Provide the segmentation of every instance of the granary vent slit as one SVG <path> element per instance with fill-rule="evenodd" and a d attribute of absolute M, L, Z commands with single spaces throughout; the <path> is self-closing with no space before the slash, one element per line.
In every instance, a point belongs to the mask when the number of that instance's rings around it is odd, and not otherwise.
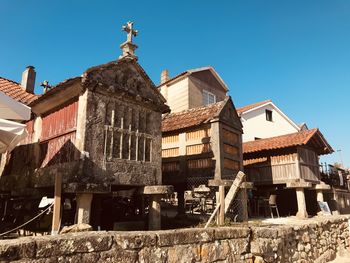
<path fill-rule="evenodd" d="M 113 159 L 123 159 L 132 161 L 147 162 L 152 162 L 151 154 L 152 150 L 153 138 L 151 134 L 151 127 L 149 122 L 152 121 L 152 112 L 143 110 L 141 111 L 137 108 L 133 108 L 122 104 L 110 103 L 107 108 L 107 115 L 105 122 L 104 151 L 105 161 L 113 161 Z"/>

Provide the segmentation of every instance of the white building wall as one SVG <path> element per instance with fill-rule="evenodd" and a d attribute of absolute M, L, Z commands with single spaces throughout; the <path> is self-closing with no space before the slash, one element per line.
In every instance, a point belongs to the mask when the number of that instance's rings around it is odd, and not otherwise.
<path fill-rule="evenodd" d="M 167 101 L 167 103 L 166 103 L 170 108 L 172 113 L 174 112 L 178 112 L 189 109 L 189 82 L 188 78 L 185 78 L 173 84 L 169 87 L 165 85 L 161 87 L 160 91 L 161 93 Z"/>
<path fill-rule="evenodd" d="M 267 105 L 247 113 L 242 113 L 241 119 L 243 126 L 243 142 L 255 140 L 255 138 L 267 138 L 292 133 L 300 131 L 293 125 L 271 105 Z M 266 109 L 271 110 L 272 114 L 273 121 L 267 121 L 265 111 Z"/>

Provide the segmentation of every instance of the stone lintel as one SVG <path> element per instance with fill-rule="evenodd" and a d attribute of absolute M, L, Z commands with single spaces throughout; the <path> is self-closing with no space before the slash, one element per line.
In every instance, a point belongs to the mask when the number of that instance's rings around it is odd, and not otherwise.
<path fill-rule="evenodd" d="M 173 193 L 173 186 L 169 185 L 156 185 L 152 186 L 145 186 L 140 189 L 139 193 L 147 195 L 162 195 L 169 194 Z"/>
<path fill-rule="evenodd" d="M 208 185 L 211 186 L 226 186 L 228 187 L 232 185 L 233 181 L 233 180 L 217 179 L 210 179 L 212 180 L 208 180 Z"/>
<path fill-rule="evenodd" d="M 86 184 L 81 183 L 77 183 L 71 182 L 73 183 L 69 183 L 63 184 L 63 192 L 68 193 L 110 193 L 111 191 L 111 187 L 109 184 L 105 184 L 101 183 L 100 184 L 94 183 L 84 183 Z"/>
<path fill-rule="evenodd" d="M 315 187 L 316 190 L 330 190 L 331 188 L 331 186 L 322 182 L 320 184 L 316 184 Z"/>
<path fill-rule="evenodd" d="M 213 180 L 209 180 L 208 183 L 209 186 L 221 186 L 230 187 L 233 183 L 234 180 L 227 180 L 221 179 L 223 180 L 217 179 L 211 179 Z M 254 183 L 252 182 L 242 182 L 242 184 L 240 186 L 241 189 L 252 189 L 254 185 Z"/>
<path fill-rule="evenodd" d="M 242 184 L 240 186 L 241 189 L 253 189 L 254 185 L 254 183 L 252 182 L 242 182 Z"/>
<path fill-rule="evenodd" d="M 302 179 L 303 180 L 298 179 L 298 180 L 287 182 L 286 187 L 287 188 L 310 188 L 312 187 L 312 183 L 310 182 L 308 182 Z"/>

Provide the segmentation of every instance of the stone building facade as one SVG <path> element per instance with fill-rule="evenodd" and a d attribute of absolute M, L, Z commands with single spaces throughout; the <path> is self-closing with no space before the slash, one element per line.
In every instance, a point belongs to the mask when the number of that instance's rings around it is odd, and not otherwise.
<path fill-rule="evenodd" d="M 152 207 L 156 207 L 157 218 L 150 220 L 150 228 L 160 228 L 159 196 L 168 192 L 170 188 L 162 187 L 161 158 L 161 117 L 170 110 L 165 104 L 165 100 L 138 62 L 134 54 L 124 52 L 118 60 L 88 69 L 79 77 L 71 78 L 53 87 L 47 87 L 47 92 L 37 98 L 28 105 L 32 108 L 33 117 L 27 124 L 29 136 L 25 142 L 14 150 L 8 160 L 0 180 L 0 187 L 3 203 L 15 196 L 20 197 L 40 198 L 45 195 L 50 197 L 54 196 L 54 187 L 59 187 L 62 192 L 61 203 L 76 201 L 75 222 L 91 223 L 99 228 L 104 217 L 113 207 L 107 205 L 109 198 L 129 199 L 139 200 L 138 210 L 142 212 L 144 195 L 149 195 L 152 215 Z M 130 45 L 136 46 L 128 41 L 122 44 L 123 51 Z M 106 229 L 114 228 L 110 223 Z M 89 220 L 92 214 L 95 221 Z M 124 209 L 130 209 L 128 203 Z"/>

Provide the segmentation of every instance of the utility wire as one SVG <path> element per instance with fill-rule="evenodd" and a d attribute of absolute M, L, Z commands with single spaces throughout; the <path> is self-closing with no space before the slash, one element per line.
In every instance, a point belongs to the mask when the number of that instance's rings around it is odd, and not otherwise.
<path fill-rule="evenodd" d="M 30 223 L 42 215 L 50 209 L 54 204 L 51 204 L 50 206 L 40 213 L 28 221 L 17 227 L 8 231 L 4 232 L 0 234 L 0 237 L 4 236 L 12 232 L 21 228 Z"/>

